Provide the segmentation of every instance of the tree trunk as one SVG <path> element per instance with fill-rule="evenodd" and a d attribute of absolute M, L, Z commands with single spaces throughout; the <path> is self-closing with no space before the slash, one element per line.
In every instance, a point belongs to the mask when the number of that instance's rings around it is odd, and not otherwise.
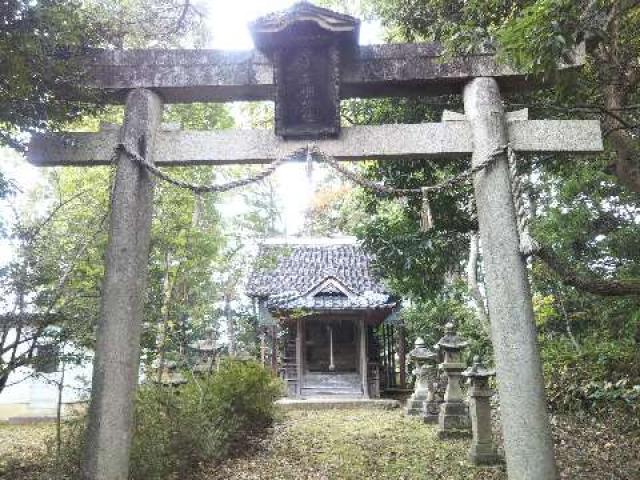
<path fill-rule="evenodd" d="M 62 436 L 61 428 L 62 416 L 62 405 L 64 386 L 66 363 L 62 359 L 60 382 L 57 384 L 58 390 L 56 416 L 56 462 L 59 474 L 63 473 L 60 471 L 61 463 L 61 458 Z M 62 358 L 64 359 L 64 354 Z"/>
<path fill-rule="evenodd" d="M 628 14 L 630 7 L 622 5 L 620 1 L 613 1 L 608 15 L 610 20 L 607 25 L 608 40 L 599 45 L 595 52 L 596 62 L 600 79 L 603 84 L 602 92 L 604 98 L 605 116 L 603 121 L 607 134 L 608 139 L 616 152 L 616 158 L 609 164 L 607 171 L 616 176 L 619 182 L 631 190 L 640 193 L 640 141 L 632 136 L 631 127 L 624 119 L 624 113 L 620 108 L 626 106 L 628 94 L 634 91 L 640 79 L 639 66 L 632 61 L 637 59 L 632 57 L 630 62 L 623 53 L 625 48 L 620 44 L 626 40 L 620 36 L 620 21 L 622 16 Z"/>
<path fill-rule="evenodd" d="M 490 336 L 490 322 L 486 310 L 486 306 L 484 298 L 480 290 L 477 280 L 477 275 L 479 252 L 479 236 L 477 232 L 472 232 L 470 238 L 470 246 L 468 263 L 467 268 L 467 280 L 468 290 L 474 302 L 476 312 L 485 332 Z"/>
<path fill-rule="evenodd" d="M 168 334 L 169 312 L 170 303 L 172 295 L 175 277 L 171 280 L 170 269 L 170 252 L 165 252 L 165 269 L 163 281 L 163 299 L 161 309 L 161 318 L 157 340 L 158 350 L 158 358 L 157 381 L 161 381 L 165 363 L 166 346 Z"/>
<path fill-rule="evenodd" d="M 231 299 L 229 294 L 225 294 L 224 299 L 224 307 L 227 325 L 229 355 L 235 356 L 237 352 L 235 326 L 233 317 L 233 313 L 231 307 Z"/>
<path fill-rule="evenodd" d="M 568 336 L 574 347 L 578 353 L 582 353 L 582 350 L 573 333 L 571 325 L 571 321 L 563 300 L 562 301 L 561 295 L 557 295 L 558 302 L 562 311 L 563 316 L 565 321 L 565 328 Z"/>
<path fill-rule="evenodd" d="M 603 122 L 607 133 L 607 137 L 616 152 L 616 158 L 607 166 L 607 171 L 616 176 L 621 184 L 635 192 L 640 193 L 640 142 L 632 137 L 628 127 L 620 116 L 620 108 L 625 105 L 625 95 L 621 86 L 614 83 L 604 86 L 604 95 L 605 109 L 611 113 L 606 115 Z"/>
<path fill-rule="evenodd" d="M 559 276 L 563 284 L 575 287 L 581 291 L 601 296 L 619 296 L 640 295 L 640 280 L 632 279 L 626 280 L 604 279 L 577 273 L 569 268 L 565 264 L 553 251 L 549 246 L 541 246 L 535 254 L 552 270 Z"/>

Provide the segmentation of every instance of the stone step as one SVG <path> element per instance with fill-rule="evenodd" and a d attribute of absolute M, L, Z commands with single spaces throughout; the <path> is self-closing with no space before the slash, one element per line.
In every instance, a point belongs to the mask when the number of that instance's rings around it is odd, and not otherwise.
<path fill-rule="evenodd" d="M 343 387 L 360 389 L 361 379 L 358 374 L 350 373 L 305 373 L 304 380 L 304 387 L 325 388 L 325 387 L 332 388 L 338 388 Z"/>
<path fill-rule="evenodd" d="M 336 389 L 328 390 L 323 390 L 311 388 L 303 388 L 301 394 L 302 397 L 332 397 L 362 398 L 362 392 L 359 390 L 334 390 Z"/>
<path fill-rule="evenodd" d="M 360 391 L 362 386 L 358 385 L 341 385 L 337 386 L 323 385 L 310 385 L 305 383 L 302 387 L 304 389 L 312 389 L 320 391 Z"/>
<path fill-rule="evenodd" d="M 399 403 L 397 400 L 381 399 L 343 398 L 341 397 L 318 397 L 314 398 L 292 399 L 288 398 L 280 399 L 275 403 L 285 410 L 311 410 L 334 409 L 349 409 L 358 408 L 381 409 L 390 409 L 399 408 Z"/>

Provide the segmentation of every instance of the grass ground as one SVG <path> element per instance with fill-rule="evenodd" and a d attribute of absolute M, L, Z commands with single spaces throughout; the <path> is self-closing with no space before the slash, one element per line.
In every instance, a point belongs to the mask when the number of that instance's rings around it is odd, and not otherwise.
<path fill-rule="evenodd" d="M 226 479 L 235 480 L 269 479 L 278 480 L 301 480 L 340 479 L 344 480 L 383 479 L 405 480 L 422 479 L 507 479 L 501 468 L 479 470 L 466 462 L 466 455 L 469 445 L 469 440 L 449 440 L 445 442 L 438 440 L 435 427 L 425 425 L 417 419 L 405 416 L 398 410 L 392 411 L 361 410 L 289 411 L 285 417 L 252 453 L 228 461 L 207 472 L 203 478 L 210 480 Z"/>
<path fill-rule="evenodd" d="M 370 479 L 391 480 L 507 480 L 504 468 L 476 468 L 465 461 L 470 440 L 438 440 L 435 427 L 425 425 L 417 419 L 404 416 L 400 410 L 390 411 L 355 409 L 351 410 L 293 411 L 287 413 L 261 438 L 248 441 L 233 457 L 218 465 L 205 466 L 199 480 L 366 480 Z M 608 423 L 555 417 L 553 423 L 557 457 L 563 480 L 640 480 L 640 433 L 615 431 Z M 55 430 L 53 424 L 16 426 L 0 425 L 0 478 L 14 480 L 54 479 L 40 473 L 49 456 L 45 442 L 53 437 Z"/>
<path fill-rule="evenodd" d="M 7 479 L 18 480 L 39 478 L 39 469 L 49 456 L 47 447 L 54 438 L 55 434 L 55 426 L 51 422 L 27 425 L 0 425 L 0 479 Z"/>
<path fill-rule="evenodd" d="M 465 459 L 471 440 L 438 440 L 435 426 L 424 425 L 417 419 L 404 416 L 401 411 L 351 410 L 321 411 L 293 411 L 288 413 L 261 442 L 240 455 L 206 471 L 202 480 L 352 480 L 378 479 L 383 480 L 507 480 L 504 467 L 476 468 Z M 640 480 L 640 433 L 632 431 L 624 432 L 612 428 L 609 423 L 593 420 L 581 421 L 576 418 L 554 417 L 552 421 L 557 460 L 562 480 Z"/>

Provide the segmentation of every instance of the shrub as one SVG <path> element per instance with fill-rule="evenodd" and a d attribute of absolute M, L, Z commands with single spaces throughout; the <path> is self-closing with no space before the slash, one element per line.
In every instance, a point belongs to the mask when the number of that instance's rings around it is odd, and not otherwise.
<path fill-rule="evenodd" d="M 593 415 L 602 416 L 620 412 L 629 426 L 640 426 L 640 353 L 633 341 L 621 342 L 613 342 L 597 338 L 585 340 L 582 345 L 582 352 L 578 352 L 571 343 L 563 339 L 550 340 L 545 342 L 542 349 L 548 398 L 554 410 L 561 412 L 585 412 Z"/>
<path fill-rule="evenodd" d="M 274 400 L 282 393 L 282 384 L 270 372 L 254 361 L 225 360 L 221 362 L 219 370 L 204 378 L 195 378 L 188 374 L 191 379 L 186 385 L 175 389 L 153 385 L 145 385 L 140 388 L 136 403 L 136 421 L 131 455 L 130 474 L 131 480 L 163 480 L 174 474 L 187 475 L 195 470 L 204 462 L 214 462 L 222 459 L 251 434 L 255 433 L 272 423 L 275 412 Z M 69 478 L 78 478 L 80 455 L 85 429 L 74 426 L 65 430 L 62 462 Z"/>

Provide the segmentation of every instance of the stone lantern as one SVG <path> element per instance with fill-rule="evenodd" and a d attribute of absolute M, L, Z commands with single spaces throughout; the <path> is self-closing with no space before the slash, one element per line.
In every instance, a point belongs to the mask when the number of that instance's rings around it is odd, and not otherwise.
<path fill-rule="evenodd" d="M 215 335 L 215 329 L 210 326 L 205 329 L 206 338 L 193 342 L 188 346 L 198 354 L 198 360 L 193 369 L 194 373 L 205 374 L 210 373 L 213 369 L 213 363 L 215 355 L 216 346 Z"/>
<path fill-rule="evenodd" d="M 156 382 L 164 386 L 177 387 L 187 383 L 187 380 L 178 368 L 178 362 L 168 360 L 163 363 L 162 371 L 160 373 L 159 378 L 156 378 Z M 156 369 L 160 369 L 160 365 L 156 364 Z"/>
<path fill-rule="evenodd" d="M 485 465 L 497 463 L 499 459 L 493 442 L 492 431 L 490 398 L 493 393 L 488 384 L 489 378 L 495 375 L 495 371 L 487 370 L 477 355 L 473 361 L 473 365 L 461 374 L 467 378 L 470 388 L 468 393 L 469 397 L 469 411 L 471 419 L 472 432 L 473 436 L 472 444 L 469 453 L 469 458 L 471 462 L 477 465 Z"/>
<path fill-rule="evenodd" d="M 454 324 L 450 322 L 445 326 L 445 335 L 436 343 L 443 355 L 443 362 L 440 366 L 447 378 L 447 384 L 444 397 L 444 403 L 441 403 L 438 422 L 439 426 L 439 436 L 444 437 L 459 434 L 467 434 L 469 429 L 468 412 L 461 388 L 461 375 L 466 366 L 462 358 L 463 350 L 468 346 L 468 342 L 456 334 Z"/>
<path fill-rule="evenodd" d="M 413 362 L 414 366 L 415 383 L 414 392 L 408 400 L 406 410 L 407 415 L 422 415 L 425 402 L 433 398 L 433 385 L 432 381 L 435 371 L 435 366 L 437 354 L 425 347 L 424 339 L 418 337 L 414 344 L 414 349 L 408 355 L 409 361 Z"/>
<path fill-rule="evenodd" d="M 438 423 L 438 421 L 440 406 L 443 401 L 443 397 L 444 389 L 441 389 L 441 380 L 438 371 L 438 363 L 439 357 L 438 346 L 436 345 L 433 357 L 428 360 L 428 370 L 427 374 L 428 380 L 428 391 L 426 400 L 424 403 L 422 415 L 424 423 Z"/>

